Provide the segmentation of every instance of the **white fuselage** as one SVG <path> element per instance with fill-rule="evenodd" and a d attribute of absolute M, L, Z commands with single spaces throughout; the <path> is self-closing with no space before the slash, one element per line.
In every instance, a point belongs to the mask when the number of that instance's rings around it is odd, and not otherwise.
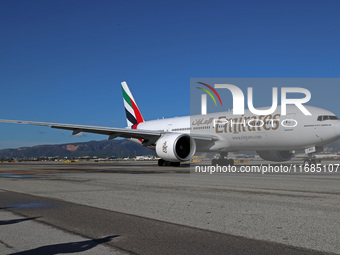
<path fill-rule="evenodd" d="M 207 135 L 219 138 L 209 144 L 205 143 L 203 145 L 197 144 L 197 151 L 214 151 L 223 152 L 251 150 L 291 150 L 304 149 L 315 146 L 319 147 L 332 142 L 340 138 L 340 120 L 337 120 L 335 114 L 327 110 L 310 106 L 305 106 L 310 112 L 312 116 L 305 116 L 296 106 L 287 106 L 287 115 L 281 115 L 281 107 L 278 107 L 276 111 L 269 115 L 255 115 L 248 110 L 246 110 L 244 115 L 234 116 L 232 111 L 206 114 L 208 115 L 198 115 L 155 120 L 139 123 L 137 129 L 154 130 L 161 130 L 166 132 L 183 133 L 194 135 Z M 325 117 L 323 121 L 321 116 L 332 116 L 332 118 Z"/>

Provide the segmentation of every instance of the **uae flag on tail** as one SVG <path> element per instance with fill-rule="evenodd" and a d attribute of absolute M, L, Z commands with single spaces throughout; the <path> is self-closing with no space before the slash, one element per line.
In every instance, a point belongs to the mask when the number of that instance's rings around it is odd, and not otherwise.
<path fill-rule="evenodd" d="M 127 123 L 128 127 L 129 127 L 133 126 L 142 122 L 144 122 L 144 120 L 138 107 L 128 86 L 126 82 L 122 82 L 121 84 L 122 86 L 122 90 L 124 102 L 125 111 L 126 113 Z"/>

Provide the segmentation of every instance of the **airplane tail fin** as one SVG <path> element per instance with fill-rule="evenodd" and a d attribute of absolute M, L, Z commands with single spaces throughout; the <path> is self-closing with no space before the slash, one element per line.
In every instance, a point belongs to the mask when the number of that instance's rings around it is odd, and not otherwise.
<path fill-rule="evenodd" d="M 128 86 L 126 82 L 125 81 L 121 83 L 125 109 L 128 127 L 130 127 L 134 128 L 134 125 L 136 125 L 142 122 L 144 122 L 144 120 L 138 107 Z"/>

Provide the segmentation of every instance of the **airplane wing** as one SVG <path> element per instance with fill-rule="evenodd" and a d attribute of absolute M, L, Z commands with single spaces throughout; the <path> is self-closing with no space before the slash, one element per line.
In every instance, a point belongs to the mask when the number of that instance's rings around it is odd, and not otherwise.
<path fill-rule="evenodd" d="M 59 123 L 39 122 L 30 121 L 12 120 L 6 120 L 0 119 L 0 122 L 7 123 L 23 124 L 43 126 L 48 126 L 52 128 L 67 130 L 73 131 L 73 136 L 81 132 L 93 133 L 97 134 L 108 135 L 109 139 L 113 139 L 117 137 L 130 138 L 143 139 L 149 141 L 148 143 L 155 143 L 159 137 L 169 132 L 162 130 L 144 130 L 140 129 L 118 128 L 107 127 L 93 126 L 84 125 L 64 124 Z M 216 138 L 218 137 L 195 134 L 191 136 L 196 140 L 200 140 L 203 142 L 211 142 L 220 139 Z"/>

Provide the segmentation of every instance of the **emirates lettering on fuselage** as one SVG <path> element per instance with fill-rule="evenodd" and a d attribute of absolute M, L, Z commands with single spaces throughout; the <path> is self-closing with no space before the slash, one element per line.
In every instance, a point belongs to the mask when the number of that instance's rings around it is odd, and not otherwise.
<path fill-rule="evenodd" d="M 212 123 L 214 123 L 214 121 L 217 121 L 213 118 L 206 119 L 202 118 L 201 119 L 197 119 L 194 121 L 192 123 L 193 126 L 208 125 Z"/>
<path fill-rule="evenodd" d="M 193 126 L 208 125 L 212 123 L 215 133 L 223 133 L 244 132 L 263 131 L 276 130 L 279 128 L 280 122 L 280 114 L 270 115 L 250 116 L 246 117 L 242 116 L 238 118 L 228 118 L 225 116 L 221 116 L 217 118 L 203 119 L 197 119 L 191 123 Z"/>

